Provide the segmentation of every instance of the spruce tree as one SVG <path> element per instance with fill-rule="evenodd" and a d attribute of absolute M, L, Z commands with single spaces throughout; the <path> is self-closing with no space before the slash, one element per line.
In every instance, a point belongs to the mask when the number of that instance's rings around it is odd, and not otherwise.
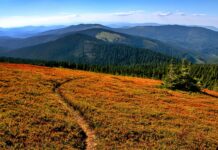
<path fill-rule="evenodd" d="M 165 86 L 166 87 L 171 89 L 175 89 L 178 81 L 177 82 L 178 77 L 175 71 L 176 71 L 175 67 L 172 62 L 169 66 L 168 71 L 168 73 L 166 77 L 164 82 Z"/>
<path fill-rule="evenodd" d="M 164 82 L 165 87 L 171 89 L 176 90 L 176 89 L 180 90 L 189 91 L 197 92 L 200 91 L 200 85 L 198 81 L 190 75 L 191 64 L 184 60 L 183 59 L 181 67 L 177 69 L 172 62 L 169 66 L 169 70 L 166 78 Z"/>

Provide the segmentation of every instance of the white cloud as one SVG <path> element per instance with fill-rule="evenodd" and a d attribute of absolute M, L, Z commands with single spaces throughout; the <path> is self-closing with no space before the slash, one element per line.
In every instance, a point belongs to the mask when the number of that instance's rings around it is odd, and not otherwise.
<path fill-rule="evenodd" d="M 145 12 L 141 10 L 137 10 L 135 11 L 121 12 L 112 13 L 115 15 L 118 16 L 129 16 L 141 13 L 143 13 Z"/>
<path fill-rule="evenodd" d="M 73 14 L 70 15 L 68 14 L 66 15 L 48 16 L 20 16 L 4 17 L 0 18 L 0 26 L 3 27 L 13 27 L 20 26 L 37 25 L 45 25 L 62 24 L 62 23 L 65 24 L 70 23 L 78 17 L 80 16 Z"/>
<path fill-rule="evenodd" d="M 191 15 L 195 16 L 206 16 L 206 14 L 200 13 L 196 13 Z"/>
<path fill-rule="evenodd" d="M 172 24 L 195 25 L 203 25 L 218 26 L 218 17 L 214 17 L 210 16 L 205 17 L 206 14 L 199 13 L 191 14 L 186 13 L 181 11 L 171 12 L 166 11 L 164 12 L 146 12 L 139 10 L 135 10 L 133 11 L 121 12 L 99 13 L 87 13 L 79 14 L 68 13 L 64 12 L 57 15 L 47 16 L 18 16 L 4 17 L 0 17 L 0 27 L 14 27 L 21 26 L 36 25 L 34 26 L 43 25 L 66 25 L 82 23 L 99 23 L 108 24 L 120 22 L 127 23 L 143 23 L 152 22 L 164 24 Z"/>
<path fill-rule="evenodd" d="M 174 14 L 181 16 L 186 16 L 186 13 L 185 12 L 181 12 L 179 11 Z"/>
<path fill-rule="evenodd" d="M 171 12 L 158 12 L 154 14 L 160 17 L 164 17 L 169 16 L 174 14 Z"/>

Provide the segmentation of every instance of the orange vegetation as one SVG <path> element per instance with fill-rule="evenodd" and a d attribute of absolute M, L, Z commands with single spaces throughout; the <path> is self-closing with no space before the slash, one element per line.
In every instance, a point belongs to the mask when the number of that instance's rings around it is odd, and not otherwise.
<path fill-rule="evenodd" d="M 1 109 L 0 114 L 1 119 L 0 128 L 0 147 L 8 147 L 6 141 L 19 144 L 15 146 L 40 146 L 42 140 L 45 147 L 59 145 L 60 147 L 69 146 L 66 141 L 71 139 L 75 146 L 76 140 L 80 142 L 84 140 L 80 135 L 82 131 L 70 114 L 66 114 L 62 106 L 57 101 L 58 97 L 52 91 L 52 85 L 51 81 L 63 82 L 67 79 L 73 79 L 60 87 L 60 92 L 64 95 L 71 105 L 81 113 L 95 132 L 97 144 L 97 149 L 201 149 L 216 149 L 218 145 L 218 93 L 213 91 L 205 90 L 206 94 L 192 93 L 177 91 L 173 91 L 160 88 L 161 81 L 148 79 L 108 75 L 60 68 L 51 68 L 28 65 L 6 64 L 1 63 L 0 66 L 0 94 L 1 92 L 0 105 Z M 67 129 L 53 134 L 54 126 L 59 126 L 63 125 Z M 60 141 L 52 140 L 56 136 Z M 17 135 L 26 137 L 20 139 Z M 76 148 L 83 148 L 78 144 Z M 42 122 L 41 118 L 46 118 Z M 40 123 L 34 124 L 36 122 Z"/>
<path fill-rule="evenodd" d="M 33 66 L 24 65 L 0 64 L 0 149 L 55 149 L 82 149 L 85 145 L 85 137 L 83 131 L 74 119 L 72 114 L 61 105 L 58 100 L 59 96 L 52 91 L 53 85 L 49 80 L 57 77 L 49 73 L 50 69 Z"/>

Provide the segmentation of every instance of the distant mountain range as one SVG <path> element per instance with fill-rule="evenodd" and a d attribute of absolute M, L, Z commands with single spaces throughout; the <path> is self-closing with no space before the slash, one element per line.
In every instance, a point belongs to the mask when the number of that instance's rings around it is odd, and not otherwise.
<path fill-rule="evenodd" d="M 113 24 L 109 24 L 106 26 L 113 28 L 127 28 L 139 26 L 163 26 L 168 25 L 170 24 L 166 24 L 150 23 L 115 23 Z M 189 25 L 184 25 L 182 26 L 193 27 L 200 27 L 208 29 L 215 31 L 218 31 L 218 28 L 213 26 L 199 26 L 195 25 L 189 26 L 191 25 L 187 26 Z"/>
<path fill-rule="evenodd" d="M 163 24 L 153 23 L 116 23 L 112 24 L 108 24 L 107 26 L 111 27 L 112 28 L 128 28 L 138 26 L 160 26 Z"/>
<path fill-rule="evenodd" d="M 76 25 L 65 27 L 67 28 L 60 28 L 47 31 L 38 33 L 33 36 L 24 38 L 19 38 L 2 36 L 0 35 L 0 46 L 6 48 L 10 50 L 31 46 L 44 43 L 55 40 L 64 36 L 70 34 L 80 31 L 87 30 L 87 29 L 104 28 L 108 28 L 106 27 L 101 25 L 95 24 L 82 24 L 75 26 Z"/>
<path fill-rule="evenodd" d="M 218 32 L 218 28 L 217 27 L 209 26 L 204 26 L 205 28 L 216 31 Z"/>
<path fill-rule="evenodd" d="M 42 35 L 29 38 L 16 40 L 13 44 L 9 44 L 14 48 L 17 46 L 18 50 L 10 51 L 9 51 L 7 55 L 10 56 L 17 57 L 28 58 L 29 55 L 28 56 L 29 51 L 33 55 L 33 50 L 34 48 L 39 46 L 35 43 L 37 42 L 39 44 L 44 44 L 42 43 L 49 44 L 45 42 L 47 42 L 56 40 L 61 39 L 67 36 L 72 36 L 76 34 L 82 34 L 84 38 L 84 41 L 86 36 L 91 37 L 94 39 L 98 40 L 98 42 L 102 41 L 103 42 L 112 45 L 122 44 L 122 48 L 125 44 L 126 46 L 130 46 L 133 48 L 143 48 L 147 50 L 151 50 L 155 52 L 157 52 L 170 56 L 174 56 L 181 57 L 186 54 L 185 51 L 180 51 L 179 49 L 172 47 L 157 40 L 129 35 L 116 32 L 112 31 L 108 29 L 98 28 L 91 28 L 93 29 L 81 30 L 83 31 L 73 30 L 69 30 L 72 32 L 65 32 L 61 31 L 63 29 L 56 30 L 58 34 L 55 34 L 55 31 L 52 31 L 52 34 L 45 35 L 45 32 L 43 36 Z M 28 43 L 31 47 L 26 47 Z M 45 44 L 43 49 L 47 49 L 46 48 Z M 25 48 L 25 53 L 20 50 L 24 50 Z M 52 60 L 55 60 L 55 57 L 53 57 Z M 31 55 L 30 59 L 34 57 Z M 64 34 L 60 34 L 60 31 L 63 33 Z M 47 47 L 52 47 L 53 49 L 52 45 Z M 39 50 L 38 53 L 42 53 Z M 34 55 L 36 55 L 36 53 L 34 51 Z M 65 47 L 68 45 L 64 45 Z M 62 43 L 64 43 L 63 40 Z M 57 42 L 59 41 L 54 41 Z"/>
<path fill-rule="evenodd" d="M 61 26 L 61 25 L 59 26 L 28 26 L 24 27 L 10 28 L 0 28 L 0 35 L 1 37 L 4 36 L 12 37 L 17 38 L 24 38 L 36 35 L 36 34 L 50 30 L 59 29 L 59 28 L 63 28 L 66 26 Z"/>
<path fill-rule="evenodd" d="M 176 47 L 181 48 L 187 51 L 193 55 L 193 54 L 197 57 L 206 61 L 210 63 L 217 63 L 218 61 L 218 32 L 217 32 L 207 29 L 200 27 L 191 27 L 175 25 L 167 25 L 163 26 L 141 26 L 124 29 L 122 28 L 116 29 L 116 31 L 132 35 L 156 39 Z"/>
<path fill-rule="evenodd" d="M 61 35 L 70 33 L 74 32 L 81 31 L 89 29 L 99 28 L 104 29 L 108 29 L 110 28 L 99 24 L 78 24 L 80 25 L 75 25 L 69 26 L 65 28 L 61 28 L 44 32 L 38 35 Z"/>
<path fill-rule="evenodd" d="M 79 62 L 96 63 L 100 63 L 104 64 L 113 62 L 114 64 L 118 64 L 111 55 L 113 55 L 123 64 L 128 62 L 130 60 L 122 60 L 126 58 L 122 57 L 121 51 L 127 59 L 133 59 L 129 54 L 140 58 L 145 56 L 147 61 L 148 59 L 144 52 L 149 52 L 150 56 L 160 55 L 168 60 L 169 57 L 185 58 L 194 63 L 218 63 L 218 32 L 200 27 L 192 27 L 173 25 L 158 25 L 158 24 L 150 26 L 147 25 L 143 26 L 139 26 L 116 28 L 109 27 L 98 24 L 82 24 L 70 26 L 54 28 L 51 30 L 47 30 L 44 32 L 34 32 L 32 37 L 20 38 L 10 37 L 10 35 L 0 35 L 0 54 L 3 56 L 9 56 L 25 58 L 60 60 L 69 60 Z M 129 50 L 127 55 L 125 55 L 125 49 Z M 134 63 L 141 63 L 137 61 L 131 61 Z M 143 53 L 140 56 L 137 52 Z M 84 57 L 81 56 L 83 51 Z M 108 60 L 110 57 L 113 61 Z M 111 50 L 111 54 L 107 52 Z M 158 63 L 157 59 L 154 60 Z M 133 51 L 137 51 L 134 54 Z M 120 58 L 117 58 L 119 54 Z M 143 63 L 146 63 L 144 59 Z M 20 30 L 21 34 L 22 30 Z"/>

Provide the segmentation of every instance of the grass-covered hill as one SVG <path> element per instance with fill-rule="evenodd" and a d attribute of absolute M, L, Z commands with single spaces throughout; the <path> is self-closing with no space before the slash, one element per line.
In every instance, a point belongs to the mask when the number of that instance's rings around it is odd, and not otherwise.
<path fill-rule="evenodd" d="M 79 33 L 91 36 L 104 41 L 114 44 L 123 44 L 128 45 L 134 47 L 149 49 L 153 51 L 159 52 L 166 55 L 170 56 L 181 57 L 181 58 L 186 56 L 187 54 L 188 56 L 187 51 L 172 46 L 164 43 L 157 40 L 152 39 L 138 36 L 134 36 L 117 32 L 111 30 L 99 28 L 94 28 L 96 29 L 91 29 L 80 31 Z M 195 59 L 197 58 L 192 58 Z"/>
<path fill-rule="evenodd" d="M 218 93 L 213 91 L 205 90 L 206 94 L 192 93 L 177 91 L 173 91 L 160 88 L 161 81 L 157 80 L 131 77 L 118 76 L 59 68 L 52 68 L 29 65 L 0 63 L 0 89 L 1 93 L 0 102 L 0 149 L 51 149 L 55 148 L 60 149 L 86 149 L 93 148 L 98 150 L 107 149 L 216 149 L 218 144 L 218 111 Z"/>
<path fill-rule="evenodd" d="M 106 65 L 112 64 L 116 65 L 117 64 L 121 65 L 142 64 L 149 64 L 156 63 L 154 64 L 166 63 L 170 61 L 171 57 L 149 50 L 141 48 L 132 47 L 124 44 L 112 43 L 89 36 L 84 34 L 78 33 L 73 33 L 57 40 L 38 45 L 19 49 L 17 50 L 11 51 L 5 54 L 7 56 L 21 58 L 35 59 L 46 60 L 57 60 L 74 62 L 78 63 L 97 64 L 108 64 Z"/>

